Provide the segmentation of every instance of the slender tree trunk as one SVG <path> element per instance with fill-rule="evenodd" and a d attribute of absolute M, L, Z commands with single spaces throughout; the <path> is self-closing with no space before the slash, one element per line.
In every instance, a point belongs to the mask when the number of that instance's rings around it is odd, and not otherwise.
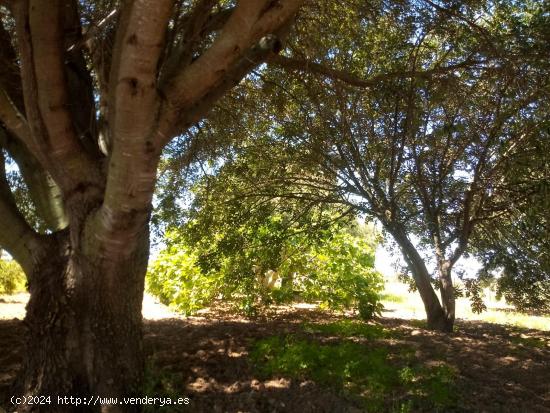
<path fill-rule="evenodd" d="M 452 267 L 449 261 L 446 260 L 439 263 L 439 274 L 441 285 L 440 293 L 442 306 L 445 318 L 444 323 L 445 327 L 444 331 L 452 332 L 455 319 L 455 298 L 451 275 Z"/>
<path fill-rule="evenodd" d="M 454 300 L 453 303 L 453 319 L 450 323 L 445 311 L 438 299 L 430 281 L 431 277 L 422 258 L 414 246 L 404 232 L 395 227 L 387 228 L 400 247 L 406 262 L 413 276 L 417 288 L 423 302 L 427 317 L 427 327 L 430 329 L 445 332 L 452 332 L 454 319 Z"/>
<path fill-rule="evenodd" d="M 101 257 L 95 255 L 94 234 L 84 230 L 77 246 L 67 231 L 56 236 L 55 242 L 50 242 L 46 253 L 37 260 L 34 270 L 29 279 L 31 297 L 27 307 L 25 322 L 28 329 L 27 356 L 24 368 L 18 382 L 19 393 L 23 395 L 51 395 L 51 405 L 19 406 L 18 412 L 126 412 L 139 411 L 139 406 L 98 405 L 93 397 L 132 397 L 140 394 L 143 370 L 141 309 L 143 294 L 144 279 L 149 251 L 148 228 L 143 228 L 136 249 L 116 262 L 104 262 Z M 81 406 L 58 404 L 59 399 L 66 396 L 81 397 Z"/>

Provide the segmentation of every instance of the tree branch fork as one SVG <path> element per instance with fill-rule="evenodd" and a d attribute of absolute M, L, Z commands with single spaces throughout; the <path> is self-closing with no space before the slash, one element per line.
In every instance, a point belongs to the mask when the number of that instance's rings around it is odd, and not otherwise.
<path fill-rule="evenodd" d="M 81 42 L 66 42 L 65 32 L 68 21 L 67 3 L 63 1 L 20 0 L 16 2 L 3 0 L 1 4 L 9 9 L 15 20 L 22 89 L 22 96 L 9 96 L 4 80 L 0 77 L 0 121 L 4 130 L 27 147 L 32 157 L 60 188 L 72 225 L 80 229 L 93 227 L 98 252 L 105 258 L 115 260 L 128 249 L 127 239 L 133 240 L 148 221 L 156 179 L 156 170 L 163 147 L 193 122 L 200 120 L 221 96 L 274 50 L 257 50 L 263 39 L 288 27 L 303 0 L 242 0 L 222 19 L 204 19 L 201 15 L 220 15 L 214 8 L 217 2 L 200 0 L 188 16 L 216 25 L 212 28 L 217 32 L 212 43 L 197 59 L 176 65 L 175 70 L 164 73 L 163 63 L 171 60 L 164 55 L 175 5 L 175 0 L 135 0 L 126 2 L 116 14 L 118 20 L 109 78 L 108 96 L 102 96 L 108 103 L 108 125 L 112 150 L 106 160 L 89 151 L 81 138 L 71 108 L 75 104 L 67 71 L 67 53 L 80 54 L 84 52 Z M 94 218 L 86 225 L 76 221 L 91 214 Z M 205 23 L 196 28 L 204 37 L 212 34 L 203 30 Z M 24 102 L 24 108 L 12 103 L 19 98 Z M 72 210 L 81 210 L 83 206 L 89 210 L 72 214 Z M 193 27 L 193 21 L 188 21 L 187 27 Z"/>

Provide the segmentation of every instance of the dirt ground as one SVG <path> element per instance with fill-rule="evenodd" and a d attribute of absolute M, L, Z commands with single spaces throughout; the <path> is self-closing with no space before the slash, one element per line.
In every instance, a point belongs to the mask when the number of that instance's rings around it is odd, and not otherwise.
<path fill-rule="evenodd" d="M 358 405 L 345 396 L 307 380 L 292 380 L 282 377 L 258 378 L 247 356 L 252 344 L 255 340 L 277 334 L 282 335 L 302 331 L 303 322 L 322 322 L 333 321 L 345 317 L 324 313 L 311 306 L 298 306 L 282 308 L 266 317 L 250 320 L 233 316 L 220 309 L 205 313 L 200 317 L 174 318 L 168 309 L 158 306 L 149 297 L 145 304 L 145 349 L 150 367 L 180 381 L 175 390 L 182 397 L 190 397 L 190 403 L 186 410 L 194 413 L 239 412 L 289 412 L 310 413 L 360 412 Z M 417 321 L 386 317 L 375 322 L 398 333 L 399 339 L 378 339 L 390 349 L 405 345 L 414 348 L 416 358 L 427 363 L 436 360 L 446 362 L 458 371 L 457 385 L 460 403 L 454 412 L 550 412 L 550 334 L 546 332 L 507 327 L 486 323 L 459 321 L 456 334 L 446 335 L 423 330 Z M 24 304 L 25 297 L 19 297 L 19 303 L 0 302 L 0 367 L 0 406 L 9 411 L 7 403 L 11 383 L 18 370 L 24 356 L 23 349 L 24 325 L 19 318 L 7 319 L 5 315 L 14 314 L 15 306 Z M 13 306 L 9 313 L 6 306 Z"/>

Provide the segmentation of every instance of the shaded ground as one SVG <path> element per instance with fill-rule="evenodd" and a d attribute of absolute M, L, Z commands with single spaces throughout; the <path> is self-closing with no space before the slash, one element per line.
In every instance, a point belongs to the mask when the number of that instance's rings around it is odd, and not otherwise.
<path fill-rule="evenodd" d="M 180 411 L 207 412 L 321 412 L 361 412 L 360 404 L 334 389 L 328 389 L 307 380 L 290 380 L 283 377 L 260 378 L 247 356 L 254 341 L 271 335 L 308 334 L 312 340 L 319 339 L 312 333 L 304 333 L 303 322 L 322 323 L 342 318 L 305 307 L 281 309 L 268 317 L 251 321 L 232 316 L 221 311 L 203 317 L 162 319 L 170 313 L 157 313 L 158 319 L 145 321 L 145 349 L 148 356 L 150 391 L 154 392 L 156 385 L 169 380 L 174 395 L 191 399 L 190 405 Z M 376 345 L 389 349 L 390 354 L 398 354 L 403 348 L 412 349 L 415 359 L 426 364 L 445 362 L 457 371 L 458 402 L 452 411 L 469 412 L 550 412 L 550 334 L 540 331 L 506 327 L 492 324 L 460 321 L 457 332 L 448 336 L 423 330 L 421 321 L 384 318 L 378 323 L 392 332 L 392 338 L 376 339 Z M 23 358 L 22 345 L 24 326 L 20 320 L 0 320 L 0 406 L 4 407 L 10 384 Z M 394 395 L 399 399 L 407 395 Z"/>

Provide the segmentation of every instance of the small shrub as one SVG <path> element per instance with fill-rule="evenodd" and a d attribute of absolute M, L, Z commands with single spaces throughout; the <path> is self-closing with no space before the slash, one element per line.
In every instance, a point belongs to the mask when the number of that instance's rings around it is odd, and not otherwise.
<path fill-rule="evenodd" d="M 383 278 L 374 268 L 374 252 L 373 245 L 368 240 L 356 237 L 346 232 L 336 233 L 331 240 L 312 252 L 307 280 L 307 286 L 303 292 L 304 299 L 311 301 L 321 301 L 323 307 L 333 310 L 356 308 L 361 319 L 368 320 L 380 314 L 383 308 L 380 302 L 380 295 L 383 288 Z"/>
<path fill-rule="evenodd" d="M 0 260 L 0 294 L 12 294 L 24 290 L 26 282 L 26 277 L 21 267 L 15 261 L 11 260 Z"/>

